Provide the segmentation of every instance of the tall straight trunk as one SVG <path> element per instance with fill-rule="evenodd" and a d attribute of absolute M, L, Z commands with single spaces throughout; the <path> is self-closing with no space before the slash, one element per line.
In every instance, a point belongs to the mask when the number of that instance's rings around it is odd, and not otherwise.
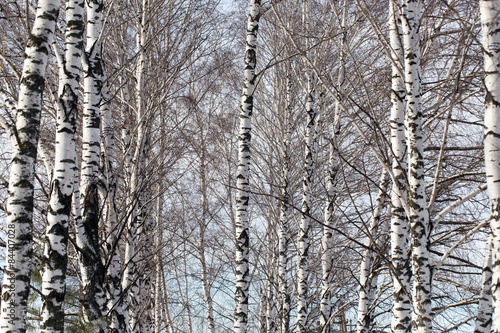
<path fill-rule="evenodd" d="M 0 322 L 0 331 L 5 332 L 26 332 L 26 317 L 31 271 L 32 249 L 34 175 L 42 104 L 42 95 L 44 88 L 46 68 L 51 44 L 53 39 L 60 3 L 59 1 L 41 0 L 37 2 L 36 16 L 31 33 L 28 37 L 22 74 L 20 82 L 15 129 L 11 135 L 12 149 L 8 193 L 6 225 L 7 229 L 6 260 L 4 268 Z"/>
<path fill-rule="evenodd" d="M 282 199 L 280 211 L 278 237 L 278 324 L 279 333 L 289 333 L 290 329 L 290 316 L 291 302 L 290 291 L 288 285 L 289 256 L 288 249 L 290 239 L 289 232 L 289 221 L 291 214 L 291 204 L 289 184 L 289 178 L 291 159 L 291 148 L 292 122 L 291 116 L 292 108 L 292 74 L 291 61 L 287 62 L 287 79 L 285 117 L 283 151 L 282 180 Z"/>
<path fill-rule="evenodd" d="M 127 198 L 127 232 L 125 254 L 125 267 L 122 280 L 122 289 L 128 292 L 124 301 L 124 309 L 128 314 L 128 323 L 130 332 L 135 332 L 139 329 L 138 320 L 140 300 L 140 289 L 138 271 L 138 261 L 140 254 L 140 248 L 137 248 L 140 239 L 139 228 L 142 222 L 141 217 L 138 211 L 140 204 L 141 192 L 140 176 L 142 169 L 142 159 L 145 147 L 146 132 L 145 113 L 145 95 L 144 86 L 145 82 L 146 58 L 145 51 L 147 32 L 147 18 L 148 12 L 147 7 L 148 3 L 147 0 L 143 0 L 141 6 L 141 21 L 138 28 L 137 43 L 138 61 L 136 71 L 136 111 L 137 133 L 133 156 L 129 160 L 127 156 L 126 162 L 130 162 L 126 166 L 127 172 L 130 176 Z"/>
<path fill-rule="evenodd" d="M 412 320 L 412 331 L 421 333 L 430 332 L 432 327 L 431 302 L 431 270 L 429 257 L 430 235 L 429 217 L 425 193 L 423 144 L 421 88 L 419 32 L 420 19 L 423 9 L 421 1 L 417 0 L 403 0 L 403 13 L 402 18 L 405 64 L 406 104 L 406 119 L 408 159 L 408 201 L 410 209 L 410 231 L 412 238 L 411 248 L 412 254 L 413 291 L 412 300 L 413 307 Z"/>
<path fill-rule="evenodd" d="M 41 320 L 40 327 L 43 332 L 64 332 L 64 314 L 63 303 L 66 290 L 67 246 L 68 225 L 71 208 L 76 165 L 76 152 L 75 137 L 78 99 L 79 79 L 81 75 L 81 58 L 83 47 L 83 20 L 84 4 L 83 0 L 67 0 L 66 5 L 66 22 L 64 58 L 60 70 L 57 111 L 57 118 L 55 144 L 55 160 L 51 184 L 44 253 L 43 254 L 42 299 Z"/>
<path fill-rule="evenodd" d="M 251 137 L 251 119 L 254 105 L 253 100 L 253 95 L 257 76 L 255 72 L 256 62 L 257 35 L 261 10 L 260 0 L 250 0 L 250 5 L 247 26 L 245 61 L 243 88 L 241 100 L 238 148 L 238 159 L 236 200 L 235 233 L 236 244 L 235 263 L 235 303 L 234 326 L 234 333 L 247 333 L 248 311 L 249 273 L 249 216 L 248 212 L 249 192 L 250 147 Z"/>
<path fill-rule="evenodd" d="M 401 74 L 404 70 L 401 23 L 401 7 L 400 0 L 391 0 L 389 4 L 389 21 L 392 64 L 392 78 L 390 124 L 392 159 L 392 171 L 394 176 L 393 189 L 391 193 L 391 260 L 394 268 L 393 277 L 393 295 L 391 329 L 392 333 L 408 333 L 411 329 L 411 314 L 410 285 L 411 271 L 409 254 L 409 223 L 402 202 L 406 200 L 406 174 L 407 170 L 405 128 L 405 100 L 406 92 L 403 78 Z"/>
<path fill-rule="evenodd" d="M 493 307 L 493 324 L 496 333 L 500 331 L 500 152 L 498 148 L 500 145 L 500 69 L 500 21 L 498 18 L 500 14 L 500 0 L 480 0 L 480 6 L 484 55 L 485 79 L 484 80 L 486 92 L 485 101 L 484 134 L 485 161 L 487 181 L 491 212 L 492 252 L 492 278 L 491 287 Z"/>
<path fill-rule="evenodd" d="M 474 333 L 488 333 L 491 331 L 493 310 L 492 305 L 491 285 L 492 279 L 492 251 L 491 247 L 492 243 L 492 234 L 490 233 L 487 240 L 484 259 L 482 280 L 481 291 L 480 297 L 478 305 L 478 313 L 476 318 L 475 327 Z"/>
<path fill-rule="evenodd" d="M 363 253 L 360 270 L 360 276 L 359 280 L 360 286 L 358 310 L 357 333 L 366 333 L 370 332 L 372 328 L 373 308 L 374 297 L 376 289 L 376 268 L 375 261 L 377 254 L 373 249 L 379 245 L 376 241 L 377 233 L 381 223 L 381 218 L 387 194 L 387 189 L 389 180 L 387 171 L 383 170 L 379 185 L 379 191 L 377 196 L 370 223 L 367 229 L 368 236 Z"/>
<path fill-rule="evenodd" d="M 101 50 L 102 44 L 100 38 L 103 22 L 103 13 L 104 7 L 103 0 L 87 1 L 87 35 L 86 56 L 87 60 L 84 70 L 85 75 L 84 84 L 84 101 L 82 143 L 82 154 L 80 198 L 82 217 L 81 222 L 77 226 L 76 237 L 80 260 L 80 267 L 83 287 L 81 301 L 84 311 L 84 317 L 87 322 L 99 323 L 102 328 L 105 324 L 103 316 L 106 308 L 105 275 L 105 270 L 101 257 L 99 246 L 99 215 L 98 180 L 100 148 L 100 110 L 102 98 L 103 70 Z"/>
<path fill-rule="evenodd" d="M 309 252 L 310 244 L 309 239 L 311 226 L 310 225 L 312 187 L 314 167 L 314 152 L 315 138 L 316 112 L 314 108 L 313 79 L 311 73 L 307 73 L 306 109 L 307 117 L 307 123 L 305 137 L 305 152 L 303 186 L 303 193 L 301 211 L 301 218 L 298 233 L 298 241 L 297 250 L 298 254 L 297 267 L 297 324 L 296 329 L 298 333 L 304 333 L 308 331 L 307 321 L 308 315 L 308 306 L 307 302 L 309 278 Z"/>
<path fill-rule="evenodd" d="M 205 240 L 205 234 L 208 224 L 207 220 L 209 213 L 207 189 L 207 170 L 206 155 L 207 151 L 205 138 L 203 129 L 200 125 L 201 147 L 200 167 L 201 193 L 201 204 L 202 208 L 199 235 L 198 246 L 201 268 L 201 279 L 203 295 L 207 312 L 206 316 L 208 325 L 208 331 L 212 333 L 216 332 L 212 298 L 211 295 L 210 287 L 205 254 L 206 241 Z"/>
<path fill-rule="evenodd" d="M 122 300 L 121 277 L 121 271 L 118 240 L 119 236 L 118 224 L 115 198 L 116 194 L 117 182 L 115 175 L 115 142 L 113 126 L 112 113 L 109 104 L 109 92 L 107 89 L 103 95 L 104 101 L 101 106 L 102 122 L 102 141 L 102 150 L 101 163 L 104 175 L 106 190 L 102 217 L 105 224 L 106 236 L 105 243 L 107 263 L 106 274 L 107 319 L 108 331 L 112 333 L 124 332 L 126 328 L 125 318 L 123 313 Z"/>
<path fill-rule="evenodd" d="M 339 182 L 337 177 L 340 166 L 340 161 L 338 147 L 338 142 L 340 135 L 340 103 L 344 89 L 343 85 L 345 78 L 345 59 L 343 49 L 346 43 L 346 39 L 347 35 L 345 30 L 349 3 L 349 0 L 345 0 L 343 4 L 342 23 L 341 21 L 342 39 L 340 44 L 339 59 L 339 71 L 337 81 L 338 90 L 340 94 L 339 99 L 335 105 L 335 110 L 333 126 L 333 135 L 331 135 L 329 145 L 330 153 L 329 158 L 326 202 L 324 212 L 324 224 L 322 240 L 322 272 L 320 304 L 320 331 L 323 333 L 331 333 L 331 322 L 330 318 L 332 313 L 331 298 L 331 285 L 333 278 L 333 273 L 332 269 L 333 265 L 332 250 L 333 236 L 334 214 L 335 205 L 339 190 Z"/>

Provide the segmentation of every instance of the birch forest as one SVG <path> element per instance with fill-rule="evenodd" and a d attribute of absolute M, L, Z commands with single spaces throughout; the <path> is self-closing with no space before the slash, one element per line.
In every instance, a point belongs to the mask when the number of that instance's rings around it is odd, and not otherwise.
<path fill-rule="evenodd" d="M 500 333 L 500 0 L 0 0 L 0 270 L 1 288 L 0 332 L 164 333 L 442 333 L 449 332 Z"/>

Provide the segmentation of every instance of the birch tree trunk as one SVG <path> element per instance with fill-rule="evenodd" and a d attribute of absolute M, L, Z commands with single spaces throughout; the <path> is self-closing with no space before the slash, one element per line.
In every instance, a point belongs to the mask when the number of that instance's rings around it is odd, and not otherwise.
<path fill-rule="evenodd" d="M 484 262 L 483 266 L 482 287 L 479 301 L 478 306 L 478 312 L 475 323 L 475 328 L 474 333 L 488 333 L 491 331 L 493 310 L 492 305 L 491 285 L 492 279 L 492 251 L 491 247 L 492 243 L 492 237 L 491 232 L 488 237 L 486 245 Z"/>
<path fill-rule="evenodd" d="M 291 213 L 291 208 L 289 182 L 289 178 L 291 158 L 291 146 L 292 124 L 291 114 L 292 110 L 292 72 L 291 63 L 289 60 L 288 64 L 286 102 L 286 110 L 284 136 L 283 151 L 282 182 L 283 180 L 282 201 L 280 211 L 278 237 L 278 306 L 278 328 L 281 333 L 289 333 L 290 329 L 290 319 L 291 299 L 288 285 L 289 281 L 288 273 L 289 267 L 289 257 L 288 248 L 290 239 L 289 232 L 289 221 Z"/>
<path fill-rule="evenodd" d="M 343 87 L 343 83 L 345 79 L 345 62 L 343 49 L 346 43 L 346 33 L 345 29 L 348 11 L 349 1 L 345 0 L 343 5 L 342 24 L 341 22 L 342 37 L 339 54 L 339 71 L 337 83 L 340 95 L 339 100 L 335 105 L 335 110 L 333 126 L 333 134 L 330 138 L 330 151 L 328 171 L 327 192 L 327 196 L 324 213 L 324 224 L 322 240 L 322 275 L 321 288 L 320 311 L 320 331 L 324 333 L 330 333 L 331 329 L 330 318 L 332 313 L 331 304 L 331 282 L 333 278 L 332 265 L 332 250 L 333 232 L 332 230 L 334 219 L 333 213 L 335 208 L 335 204 L 339 191 L 339 183 L 337 176 L 340 166 L 340 161 L 338 147 L 338 142 L 340 135 L 340 106 L 339 101 L 342 101 Z"/>
<path fill-rule="evenodd" d="M 86 55 L 87 61 L 84 67 L 85 76 L 84 83 L 84 102 L 82 144 L 82 156 L 80 196 L 82 215 L 81 223 L 78 224 L 76 236 L 81 265 L 81 273 L 83 289 L 81 302 L 83 306 L 85 321 L 96 323 L 103 328 L 105 324 L 103 316 L 106 306 L 105 277 L 106 273 L 101 257 L 99 246 L 99 237 L 98 233 L 100 208 L 98 194 L 98 180 L 100 148 L 100 110 L 102 98 L 103 73 L 101 49 L 102 45 L 100 37 L 103 26 L 103 15 L 104 5 L 103 0 L 92 0 L 87 2 L 87 36 Z"/>
<path fill-rule="evenodd" d="M 21 76 L 15 128 L 11 137 L 12 149 L 9 181 L 6 224 L 7 228 L 6 262 L 4 268 L 0 322 L 0 331 L 5 332 L 26 332 L 26 320 L 27 304 L 30 286 L 32 250 L 34 172 L 38 141 L 41 111 L 46 69 L 50 47 L 54 34 L 60 2 L 48 0 L 41 0 L 37 2 L 36 16 L 32 30 L 27 41 L 23 71 Z"/>
<path fill-rule="evenodd" d="M 392 155 L 392 170 L 394 177 L 393 189 L 391 193 L 391 260 L 394 268 L 393 277 L 393 283 L 394 287 L 392 308 L 391 333 L 408 333 L 411 329 L 411 316 L 410 285 L 411 271 L 409 254 L 409 223 L 402 202 L 406 201 L 406 178 L 407 164 L 405 132 L 405 98 L 406 94 L 404 81 L 401 75 L 404 71 L 404 65 L 401 24 L 401 9 L 400 0 L 390 0 L 389 5 L 389 21 L 392 64 L 392 79 L 390 125 Z"/>
<path fill-rule="evenodd" d="M 136 109 L 137 133 L 133 156 L 126 168 L 130 176 L 127 201 L 127 233 L 125 255 L 125 267 L 122 282 L 122 289 L 128 291 L 124 305 L 124 309 L 128 314 L 128 323 L 130 332 L 138 332 L 140 326 L 138 322 L 140 299 L 140 289 L 138 273 L 138 261 L 140 254 L 140 248 L 136 248 L 139 243 L 140 237 L 140 232 L 139 227 L 142 223 L 142 217 L 138 212 L 141 195 L 140 176 L 142 169 L 142 160 L 145 147 L 146 131 L 146 117 L 144 79 L 146 61 L 145 52 L 147 28 L 147 18 L 148 12 L 147 10 L 148 0 L 143 0 L 141 6 L 141 11 L 140 15 L 141 19 L 138 29 L 137 40 L 138 61 L 136 71 Z"/>
<path fill-rule="evenodd" d="M 373 302 L 376 289 L 376 277 L 374 261 L 377 253 L 372 249 L 379 245 L 376 243 L 377 231 L 381 223 L 381 215 L 384 207 L 389 179 L 387 171 L 384 168 L 379 184 L 379 189 L 368 230 L 368 237 L 360 268 L 360 277 L 359 279 L 360 287 L 358 309 L 357 333 L 369 333 L 372 328 Z"/>
<path fill-rule="evenodd" d="M 296 329 L 297 333 L 306 333 L 308 330 L 307 324 L 308 314 L 308 305 L 307 300 L 309 285 L 309 253 L 310 243 L 309 239 L 311 226 L 310 227 L 311 205 L 312 187 L 314 167 L 314 160 L 316 117 L 316 113 L 314 107 L 313 76 L 308 68 L 306 74 L 307 83 L 306 90 L 306 100 L 305 107 L 307 115 L 307 122 L 304 143 L 304 171 L 302 191 L 301 218 L 298 230 L 297 255 L 297 316 Z M 308 18 L 308 8 L 307 1 L 303 1 L 302 5 L 303 13 L 303 21 L 306 33 L 309 25 Z M 310 44 L 306 38 L 306 47 Z"/>
<path fill-rule="evenodd" d="M 402 19 L 405 62 L 405 78 L 407 103 L 406 107 L 408 163 L 408 181 L 409 185 L 408 198 L 410 213 L 409 217 L 412 240 L 412 256 L 413 288 L 412 302 L 413 306 L 412 321 L 412 331 L 420 333 L 430 332 L 432 327 L 431 306 L 431 270 L 429 258 L 430 235 L 429 218 L 425 193 L 423 143 L 421 89 L 419 31 L 420 20 L 423 9 L 422 3 L 418 0 L 403 0 L 403 14 Z"/>
<path fill-rule="evenodd" d="M 484 130 L 484 139 L 485 161 L 488 190 L 491 212 L 492 252 L 492 277 L 491 288 L 493 307 L 493 325 L 496 332 L 500 332 L 500 150 L 498 150 L 500 143 L 500 30 L 500 0 L 481 0 L 480 5 L 482 32 L 483 39 L 485 76 L 484 80 L 486 92 L 485 101 Z"/>
<path fill-rule="evenodd" d="M 206 145 L 203 128 L 200 125 L 201 147 L 200 175 L 201 183 L 201 203 L 202 209 L 198 244 L 201 268 L 201 278 L 203 295 L 205 303 L 207 314 L 208 331 L 211 333 L 215 333 L 215 323 L 213 307 L 213 303 L 211 295 L 206 262 L 205 251 L 206 244 L 205 239 L 205 232 L 208 225 L 207 219 L 209 211 L 208 210 L 208 204 L 206 170 L 207 166 L 206 161 Z"/>
<path fill-rule="evenodd" d="M 250 0 L 250 5 L 247 26 L 244 78 L 242 95 L 241 99 L 239 132 L 238 149 L 238 159 L 236 201 L 236 219 L 235 217 L 236 231 L 235 235 L 236 241 L 236 251 L 235 255 L 236 269 L 234 333 L 247 333 L 248 311 L 249 273 L 249 216 L 248 212 L 249 192 L 249 175 L 250 163 L 251 121 L 253 109 L 253 95 L 257 76 L 255 72 L 256 64 L 256 51 L 257 35 L 261 10 L 260 0 Z"/>
<path fill-rule="evenodd" d="M 76 151 L 75 138 L 78 98 L 79 81 L 81 74 L 81 58 L 83 47 L 83 12 L 84 2 L 80 0 L 67 0 L 66 5 L 66 17 L 65 46 L 64 55 L 59 74 L 59 89 L 58 93 L 56 134 L 55 143 L 55 160 L 51 185 L 43 261 L 41 322 L 40 327 L 43 332 L 64 332 L 64 312 L 63 305 L 66 289 L 66 279 L 68 231 L 68 225 L 71 207 L 76 166 Z"/>

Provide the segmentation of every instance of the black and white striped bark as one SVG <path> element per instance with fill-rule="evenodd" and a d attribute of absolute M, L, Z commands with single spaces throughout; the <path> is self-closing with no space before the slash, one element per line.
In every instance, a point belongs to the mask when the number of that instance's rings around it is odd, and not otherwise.
<path fill-rule="evenodd" d="M 349 0 L 345 0 L 343 6 L 342 22 L 341 23 L 342 37 L 340 45 L 339 58 L 339 70 L 337 82 L 339 94 L 339 99 L 335 105 L 335 110 L 333 126 L 333 135 L 331 135 L 329 147 L 330 151 L 328 170 L 327 191 L 324 213 L 324 225 L 322 239 L 322 272 L 320 304 L 320 333 L 331 333 L 331 322 L 330 318 L 332 313 L 331 298 L 331 283 L 333 278 L 332 263 L 332 250 L 334 215 L 333 214 L 337 197 L 339 193 L 339 182 L 337 177 L 340 166 L 338 141 L 340 136 L 340 111 L 341 107 L 339 103 L 341 102 L 344 89 L 343 85 L 345 78 L 345 59 L 343 50 L 346 43 L 347 34 L 345 30 L 349 3 Z"/>
<path fill-rule="evenodd" d="M 256 62 L 257 35 L 261 10 L 260 0 L 250 0 L 250 6 L 247 24 L 245 62 L 243 88 L 241 100 L 238 148 L 238 160 L 236 192 L 236 212 L 235 223 L 236 231 L 235 235 L 236 245 L 235 262 L 236 266 L 235 287 L 235 303 L 234 326 L 234 333 L 247 333 L 248 313 L 249 269 L 249 216 L 248 212 L 249 194 L 249 183 L 251 128 L 251 119 L 254 105 L 253 96 L 257 77 L 255 72 Z"/>
<path fill-rule="evenodd" d="M 26 332 L 26 317 L 31 269 L 32 250 L 34 172 L 37 150 L 42 102 L 42 93 L 44 89 L 46 68 L 51 44 L 53 39 L 59 9 L 60 1 L 40 0 L 37 4 L 36 15 L 32 30 L 27 40 L 23 70 L 20 83 L 15 129 L 11 137 L 12 149 L 9 181 L 6 224 L 7 228 L 6 260 L 4 268 L 0 322 L 0 331 L 5 332 Z"/>
<path fill-rule="evenodd" d="M 65 48 L 60 70 L 57 112 L 55 147 L 55 160 L 51 185 L 43 258 L 42 295 L 42 303 L 40 327 L 42 332 L 64 332 L 64 313 L 63 304 L 66 288 L 67 245 L 68 241 L 68 225 L 71 207 L 76 166 L 76 148 L 75 139 L 78 99 L 79 80 L 81 75 L 81 59 L 83 48 L 83 36 L 84 24 L 83 20 L 84 4 L 83 0 L 67 0 L 66 5 L 66 15 Z"/>
<path fill-rule="evenodd" d="M 360 286 L 358 308 L 357 333 L 371 333 L 373 313 L 373 305 L 376 288 L 377 277 L 375 261 L 377 253 L 374 249 L 380 245 L 376 240 L 378 230 L 380 229 L 381 217 L 386 199 L 389 180 L 387 171 L 384 168 L 379 184 L 379 189 L 369 226 L 365 231 L 368 235 L 360 267 L 360 273 L 359 282 Z"/>
<path fill-rule="evenodd" d="M 475 328 L 474 333 L 487 333 L 491 332 L 492 320 L 493 313 L 492 302 L 491 288 L 492 276 L 492 251 L 491 247 L 492 243 L 492 237 L 491 232 L 486 242 L 485 255 L 484 259 L 481 289 L 480 299 L 478 305 L 478 311 L 475 323 Z"/>
<path fill-rule="evenodd" d="M 306 103 L 307 123 L 305 137 L 305 152 L 303 186 L 303 194 L 301 210 L 301 218 L 298 231 L 297 256 L 298 254 L 297 265 L 297 322 L 296 329 L 298 333 L 304 333 L 308 331 L 307 323 L 308 313 L 308 306 L 307 302 L 309 278 L 309 253 L 310 243 L 309 239 L 311 226 L 310 222 L 311 210 L 311 202 L 314 166 L 315 130 L 317 113 L 314 108 L 314 99 L 312 75 L 308 74 L 307 81 Z"/>
<path fill-rule="evenodd" d="M 100 149 L 100 110 L 102 99 L 103 71 L 102 56 L 102 43 L 100 37 L 103 25 L 103 17 L 104 5 L 103 0 L 92 0 L 87 2 L 87 30 L 86 61 L 84 67 L 84 108 L 83 115 L 81 181 L 80 189 L 81 223 L 76 226 L 76 239 L 79 250 L 80 266 L 82 282 L 82 293 L 81 302 L 83 306 L 85 321 L 97 323 L 103 328 L 105 324 L 104 315 L 106 310 L 105 269 L 101 257 L 99 246 L 99 237 L 98 233 L 100 216 L 100 205 L 98 195 L 98 180 Z"/>
<path fill-rule="evenodd" d="M 429 248 L 430 244 L 429 235 L 430 231 L 429 222 L 429 217 L 426 200 L 424 174 L 423 138 L 422 123 L 423 118 L 421 97 L 420 50 L 419 24 L 423 9 L 423 3 L 419 0 L 404 0 L 402 8 L 403 46 L 404 45 L 406 97 L 406 125 L 408 157 L 408 201 L 410 209 L 410 231 L 412 238 L 411 248 L 412 254 L 413 289 L 412 300 L 413 307 L 412 320 L 412 332 L 426 333 L 431 331 L 432 324 L 431 309 L 431 270 L 429 256 Z"/>
<path fill-rule="evenodd" d="M 394 176 L 393 189 L 390 194 L 391 198 L 391 260 L 394 268 L 393 277 L 393 295 L 391 327 L 391 333 L 406 333 L 411 331 L 411 302 L 409 297 L 411 272 L 409 253 L 409 223 L 402 202 L 406 202 L 406 176 L 407 164 L 405 132 L 405 98 L 406 94 L 404 82 L 402 75 L 404 68 L 401 23 L 401 5 L 400 0 L 391 0 L 389 4 L 389 20 L 392 67 L 391 101 L 390 124 L 392 159 L 392 171 Z"/>
<path fill-rule="evenodd" d="M 292 108 L 292 71 L 290 61 L 288 64 L 286 102 L 286 110 L 283 149 L 282 182 L 282 199 L 280 211 L 278 237 L 278 298 L 278 328 L 280 333 L 290 333 L 290 319 L 291 299 L 289 287 L 289 257 L 288 248 L 290 240 L 289 232 L 289 221 L 291 214 L 291 204 L 289 182 L 289 178 L 291 158 L 291 146 L 292 124 L 291 114 Z"/>
<path fill-rule="evenodd" d="M 498 148 L 500 145 L 500 69 L 500 0 L 481 0 L 480 5 L 483 45 L 485 75 L 484 82 L 486 91 L 485 102 L 484 131 L 484 139 L 485 161 L 488 190 L 491 212 L 492 252 L 492 278 L 491 287 L 493 307 L 493 324 L 496 332 L 500 330 L 500 151 Z"/>

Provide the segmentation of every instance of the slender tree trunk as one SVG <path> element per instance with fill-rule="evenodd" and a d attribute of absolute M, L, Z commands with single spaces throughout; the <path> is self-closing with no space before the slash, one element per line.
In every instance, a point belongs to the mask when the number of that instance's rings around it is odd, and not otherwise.
<path fill-rule="evenodd" d="M 301 212 L 301 218 L 298 233 L 298 241 L 297 250 L 298 254 L 297 267 L 297 324 L 296 329 L 298 333 L 304 333 L 308 331 L 307 321 L 308 317 L 308 306 L 307 302 L 309 278 L 309 271 L 310 225 L 312 186 L 314 167 L 314 155 L 316 114 L 314 107 L 313 81 L 312 74 L 307 73 L 306 111 L 307 113 L 307 124 L 305 136 L 305 152 L 303 186 L 303 194 Z"/>
<path fill-rule="evenodd" d="M 331 298 L 331 283 L 333 279 L 333 273 L 332 269 L 333 265 L 332 251 L 334 216 L 333 214 L 337 197 L 339 192 L 339 182 L 337 177 L 340 166 L 340 161 L 338 147 L 338 142 L 340 135 L 340 105 L 336 101 L 333 128 L 333 135 L 331 135 L 329 147 L 330 151 L 328 170 L 327 195 L 324 213 L 324 224 L 322 240 L 322 275 L 321 288 L 320 311 L 320 333 L 331 333 L 331 323 L 330 318 L 332 313 Z M 342 39 L 340 44 L 339 61 L 339 70 L 337 82 L 339 94 L 339 102 L 342 98 L 343 90 L 343 83 L 345 79 L 345 61 L 343 49 L 346 43 L 346 33 L 345 29 L 349 4 L 349 0 L 345 0 L 343 6 L 342 23 L 341 27 L 342 31 Z"/>
<path fill-rule="evenodd" d="M 256 75 L 255 71 L 256 65 L 256 46 L 258 28 L 261 11 L 260 0 L 250 0 L 250 4 L 247 27 L 245 62 L 243 89 L 241 100 L 238 151 L 238 160 L 236 200 L 236 219 L 235 217 L 236 231 L 235 235 L 236 241 L 236 252 L 235 256 L 236 268 L 235 304 L 234 333 L 247 333 L 248 311 L 249 269 L 249 216 L 248 212 L 249 192 L 249 174 L 250 162 L 251 120 L 253 109 L 253 95 L 255 87 Z"/>
<path fill-rule="evenodd" d="M 267 304 L 268 306 L 266 289 L 267 287 L 267 282 L 266 285 L 263 289 L 260 290 L 259 315 L 259 320 L 260 322 L 259 333 L 267 333 Z"/>
<path fill-rule="evenodd" d="M 80 189 L 81 221 L 78 221 L 76 236 L 81 265 L 81 272 L 83 288 L 81 302 L 83 306 L 85 320 L 99 325 L 100 329 L 104 329 L 106 304 L 105 277 L 106 273 L 101 257 L 99 245 L 99 219 L 100 209 L 98 194 L 98 180 L 100 148 L 100 110 L 102 98 L 102 86 L 103 74 L 100 37 L 102 26 L 104 5 L 102 0 L 87 1 L 87 38 L 86 55 L 87 61 L 85 66 L 83 127 L 82 150 L 81 183 Z"/>
<path fill-rule="evenodd" d="M 7 231 L 6 262 L 4 268 L 0 322 L 0 331 L 5 332 L 25 332 L 28 295 L 31 272 L 32 249 L 34 172 L 37 150 L 42 102 L 42 93 L 44 89 L 46 66 L 56 24 L 60 1 L 39 0 L 37 4 L 36 16 L 31 33 L 28 37 L 22 76 L 21 76 L 15 128 L 11 136 L 12 148 L 7 207 Z"/>
<path fill-rule="evenodd" d="M 492 251 L 491 247 L 492 243 L 492 234 L 490 233 L 488 237 L 486 245 L 484 262 L 483 266 L 482 287 L 478 307 L 478 313 L 476 318 L 475 327 L 474 333 L 488 333 L 491 331 L 493 310 L 492 305 L 491 285 L 492 279 Z"/>
<path fill-rule="evenodd" d="M 404 65 L 401 24 L 401 11 L 400 0 L 391 0 L 389 4 L 389 19 L 392 66 L 392 80 L 390 126 L 392 155 L 392 170 L 395 180 L 391 194 L 391 260 L 394 268 L 393 277 L 394 288 L 393 293 L 391 332 L 396 333 L 408 333 L 411 329 L 411 316 L 410 285 L 411 271 L 409 254 L 409 223 L 402 202 L 406 201 L 406 178 L 407 164 L 405 132 L 405 98 L 406 94 L 403 77 Z M 402 199 L 398 193 L 404 197 Z"/>
<path fill-rule="evenodd" d="M 280 333 L 290 333 L 290 319 L 291 299 L 288 285 L 289 281 L 288 270 L 289 272 L 289 257 L 288 248 L 290 239 L 289 232 L 289 221 L 291 214 L 291 208 L 289 182 L 289 178 L 291 158 L 291 148 L 292 122 L 291 116 L 292 108 L 292 72 L 291 63 L 289 60 L 288 65 L 287 80 L 286 103 L 286 110 L 284 132 L 283 155 L 282 178 L 282 200 L 279 220 L 278 243 L 278 300 L 279 304 L 278 319 L 279 329 Z"/>
<path fill-rule="evenodd" d="M 381 218 L 387 194 L 387 189 L 389 180 L 387 171 L 383 170 L 379 185 L 379 190 L 369 226 L 367 231 L 368 235 L 360 269 L 360 277 L 359 279 L 360 287 L 358 309 L 357 333 L 369 333 L 372 328 L 373 302 L 376 289 L 376 269 L 375 260 L 377 253 L 372 249 L 378 246 L 376 241 L 377 233 L 381 223 Z"/>
<path fill-rule="evenodd" d="M 493 307 L 493 325 L 495 328 L 495 332 L 500 332 L 500 150 L 497 149 L 500 145 L 500 69 L 500 22 L 499 18 L 500 14 L 500 0 L 481 0 L 480 4 L 484 57 L 485 76 L 484 80 L 486 92 L 485 101 L 484 132 L 484 142 L 486 173 L 491 212 L 492 252 L 492 277 L 491 288 Z"/>
<path fill-rule="evenodd" d="M 423 9 L 422 3 L 418 0 L 403 0 L 403 14 L 402 19 L 405 62 L 405 78 L 407 103 L 406 108 L 408 160 L 408 181 L 409 185 L 408 198 L 410 210 L 410 230 L 412 238 L 412 271 L 414 276 L 412 302 L 413 306 L 412 321 L 412 331 L 420 333 L 431 332 L 432 323 L 431 304 L 431 270 L 429 257 L 430 235 L 429 216 L 427 208 L 425 189 L 423 145 L 421 89 L 419 31 L 420 20 Z"/>
<path fill-rule="evenodd" d="M 201 138 L 201 159 L 200 163 L 201 195 L 201 203 L 202 209 L 198 245 L 201 268 L 201 276 L 202 288 L 207 314 L 208 331 L 212 333 L 216 332 L 212 298 L 211 295 L 205 255 L 205 248 L 206 244 L 205 239 L 205 234 L 208 224 L 207 220 L 209 211 L 208 210 L 208 203 L 206 171 L 207 166 L 206 161 L 206 145 L 203 128 L 200 128 Z"/>
<path fill-rule="evenodd" d="M 67 25 L 65 33 L 65 47 L 63 60 L 60 71 L 57 111 L 54 172 L 51 187 L 43 258 L 42 297 L 41 321 L 40 326 L 42 332 L 64 332 L 64 313 L 63 304 L 66 288 L 67 246 L 68 225 L 71 208 L 76 166 L 76 152 L 75 137 L 78 99 L 79 79 L 81 75 L 81 58 L 83 47 L 83 10 L 84 2 L 80 0 L 67 0 L 66 5 L 66 17 Z"/>
<path fill-rule="evenodd" d="M 124 309 L 128 314 L 129 332 L 134 333 L 139 329 L 138 316 L 140 312 L 138 308 L 140 304 L 140 289 L 138 273 L 138 262 L 140 254 L 140 248 L 136 248 L 141 237 L 139 227 L 142 223 L 140 214 L 137 213 L 140 205 L 141 190 L 140 177 L 142 169 L 142 160 L 145 147 L 146 131 L 146 122 L 145 93 L 144 86 L 145 82 L 146 58 L 145 52 L 147 28 L 147 0 L 143 0 L 140 14 L 141 22 L 138 28 L 137 42 L 138 60 L 136 71 L 136 109 L 137 133 L 133 156 L 126 167 L 130 176 L 127 203 L 128 214 L 127 225 L 127 233 L 125 255 L 125 268 L 122 281 L 122 289 L 128 291 L 124 305 Z"/>

